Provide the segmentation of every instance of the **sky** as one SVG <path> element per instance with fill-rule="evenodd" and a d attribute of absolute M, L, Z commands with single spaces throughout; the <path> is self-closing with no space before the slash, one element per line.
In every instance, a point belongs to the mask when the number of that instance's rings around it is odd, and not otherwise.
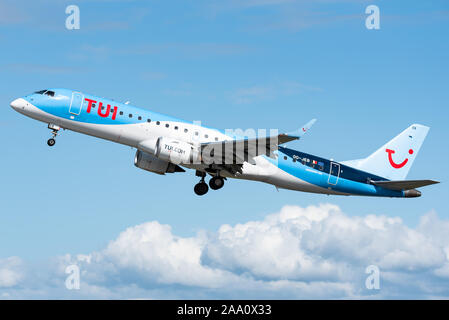
<path fill-rule="evenodd" d="M 2 140 L 0 200 L 0 298 L 122 298 L 282 298 L 286 299 L 449 298 L 449 214 L 446 203 L 449 192 L 446 160 L 449 156 L 448 101 L 449 3 L 444 0 L 413 2 L 404 1 L 262 0 L 235 1 L 43 0 L 0 0 L 0 136 Z M 198 198 L 192 190 L 198 179 L 193 172 L 161 176 L 137 169 L 133 164 L 135 149 L 68 131 L 58 136 L 56 146 L 50 149 L 45 142 L 51 135 L 45 124 L 25 117 L 8 106 L 13 99 L 41 89 L 64 87 L 120 101 L 131 101 L 133 105 L 220 129 L 259 128 L 291 132 L 313 118 L 319 119 L 303 140 L 287 143 L 287 147 L 340 161 L 366 157 L 411 124 L 419 123 L 432 127 L 407 179 L 435 179 L 443 183 L 422 189 L 422 198 L 402 199 L 324 196 L 277 189 L 270 185 L 248 181 L 228 180 L 224 188 Z M 74 4 L 80 8 L 80 30 L 67 30 L 65 7 Z M 67 290 L 65 269 L 72 264 L 80 267 L 80 290 Z M 380 30 L 365 28 L 366 7 L 375 4 L 380 9 Z M 380 289 L 366 289 L 366 268 L 372 264 L 380 269 Z"/>

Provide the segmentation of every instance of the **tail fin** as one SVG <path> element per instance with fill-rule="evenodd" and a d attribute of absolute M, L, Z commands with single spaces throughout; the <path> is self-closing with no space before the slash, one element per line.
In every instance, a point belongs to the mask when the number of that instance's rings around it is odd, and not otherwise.
<path fill-rule="evenodd" d="M 430 128 L 419 124 L 413 124 L 401 133 L 368 157 L 364 159 L 354 160 L 342 162 L 343 164 L 392 180 L 401 180 L 405 179 L 414 161 Z"/>

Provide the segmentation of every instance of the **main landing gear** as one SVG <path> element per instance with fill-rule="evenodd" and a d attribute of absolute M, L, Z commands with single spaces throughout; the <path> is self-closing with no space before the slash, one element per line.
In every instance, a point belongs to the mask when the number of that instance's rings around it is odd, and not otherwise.
<path fill-rule="evenodd" d="M 52 130 L 52 138 L 48 139 L 47 144 L 51 147 L 55 145 L 56 141 L 55 139 L 58 134 L 60 127 L 56 125 L 52 124 L 50 124 L 49 123 L 48 128 Z"/>
<path fill-rule="evenodd" d="M 219 176 L 215 176 L 210 179 L 209 184 L 210 188 L 214 190 L 217 190 L 223 187 L 224 185 L 224 179 L 221 177 Z"/>
<path fill-rule="evenodd" d="M 201 196 L 206 194 L 208 191 L 210 186 L 211 190 L 217 190 L 223 187 L 224 185 L 224 179 L 218 175 L 213 177 L 209 180 L 209 186 L 205 182 L 206 173 L 197 171 L 196 175 L 201 177 L 201 179 L 199 183 L 195 185 L 194 190 L 196 194 Z"/>
<path fill-rule="evenodd" d="M 203 181 L 205 180 L 203 178 L 199 183 L 195 185 L 194 190 L 194 191 L 197 195 L 201 196 L 207 193 L 209 188 L 207 184 Z"/>

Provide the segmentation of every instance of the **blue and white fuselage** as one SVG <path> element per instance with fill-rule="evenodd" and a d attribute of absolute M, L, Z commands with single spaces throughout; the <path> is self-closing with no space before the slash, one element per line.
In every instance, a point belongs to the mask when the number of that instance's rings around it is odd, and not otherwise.
<path fill-rule="evenodd" d="M 337 162 L 283 147 L 279 141 L 273 156 L 257 153 L 238 165 L 224 163 L 219 165 L 195 161 L 190 162 L 181 157 L 201 159 L 201 151 L 206 146 L 244 142 L 240 139 L 216 129 L 203 127 L 197 124 L 111 100 L 76 91 L 64 89 L 50 89 L 40 91 L 14 100 L 11 104 L 13 109 L 31 118 L 47 123 L 55 136 L 47 142 L 52 146 L 58 130 L 62 128 L 108 140 L 136 148 L 135 165 L 142 169 L 160 174 L 184 171 L 182 167 L 196 170 L 201 179 L 200 183 L 195 186 L 195 192 L 200 195 L 205 194 L 208 188 L 203 179 L 208 173 L 212 178 L 209 184 L 212 189 L 219 189 L 224 185 L 224 178 L 237 178 L 269 183 L 279 188 L 324 194 L 393 197 L 418 197 L 421 193 L 414 188 L 434 183 L 430 180 L 404 180 L 421 146 L 429 128 L 415 123 L 399 135 L 367 158 L 353 161 Z M 171 161 L 166 152 L 178 153 L 179 161 Z M 298 139 L 299 135 L 280 135 L 279 138 Z"/>

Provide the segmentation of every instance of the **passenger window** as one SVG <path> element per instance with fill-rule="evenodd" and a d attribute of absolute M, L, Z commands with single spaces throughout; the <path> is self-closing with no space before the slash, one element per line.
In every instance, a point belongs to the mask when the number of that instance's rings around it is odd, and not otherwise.
<path fill-rule="evenodd" d="M 142 120 L 142 117 L 140 116 L 139 115 L 138 120 Z"/>
<path fill-rule="evenodd" d="M 156 124 L 159 125 L 160 125 L 160 121 L 157 121 Z"/>
<path fill-rule="evenodd" d="M 174 129 L 177 130 L 178 130 L 178 126 L 175 126 Z"/>
<path fill-rule="evenodd" d="M 169 124 L 168 123 L 164 126 L 167 128 L 169 128 Z"/>
<path fill-rule="evenodd" d="M 187 133 L 188 131 L 188 129 L 184 129 L 184 132 Z"/>
<path fill-rule="evenodd" d="M 120 111 L 120 115 L 123 115 L 123 111 Z"/>
<path fill-rule="evenodd" d="M 215 141 L 218 141 L 218 137 L 215 137 Z"/>
<path fill-rule="evenodd" d="M 205 138 L 208 138 L 208 136 L 209 135 L 205 134 Z"/>
<path fill-rule="evenodd" d="M 131 114 L 129 114 L 129 118 L 132 118 L 133 115 Z"/>
<path fill-rule="evenodd" d="M 284 160 L 287 160 L 287 156 L 284 156 Z"/>
<path fill-rule="evenodd" d="M 96 106 L 96 104 L 94 102 L 92 105 L 92 108 L 95 108 Z"/>
<path fill-rule="evenodd" d="M 151 121 L 151 119 L 147 119 L 147 122 L 150 123 Z"/>
<path fill-rule="evenodd" d="M 195 132 L 195 135 L 198 136 L 198 132 Z"/>

